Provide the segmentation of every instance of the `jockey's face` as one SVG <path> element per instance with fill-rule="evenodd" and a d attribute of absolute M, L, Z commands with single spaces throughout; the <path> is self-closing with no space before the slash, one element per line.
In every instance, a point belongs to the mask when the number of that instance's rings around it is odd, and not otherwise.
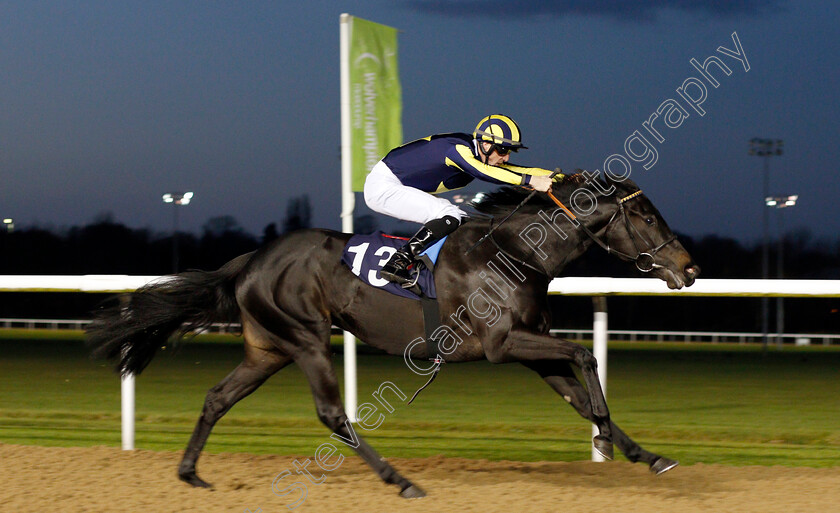
<path fill-rule="evenodd" d="M 487 157 L 486 163 L 489 165 L 494 166 L 507 162 L 510 158 L 510 154 L 501 155 L 494 149 Z M 485 142 L 481 142 L 483 149 L 485 153 L 491 150 L 493 146 L 491 143 Z"/>

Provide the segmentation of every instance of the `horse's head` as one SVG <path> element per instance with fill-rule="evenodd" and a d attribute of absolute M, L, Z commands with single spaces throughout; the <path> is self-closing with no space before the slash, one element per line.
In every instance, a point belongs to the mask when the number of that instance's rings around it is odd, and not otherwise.
<path fill-rule="evenodd" d="M 471 205 L 480 212 L 501 218 L 497 227 L 506 222 L 508 229 L 498 237 L 504 242 L 525 243 L 526 247 L 506 256 L 535 271 L 550 277 L 557 276 L 568 263 L 583 254 L 590 242 L 594 241 L 610 253 L 624 260 L 634 262 L 637 268 L 663 280 L 672 290 L 692 285 L 701 271 L 677 239 L 657 210 L 632 181 L 626 180 L 622 182 L 591 182 L 592 175 L 582 173 L 571 175 L 553 187 L 552 195 L 533 196 L 521 188 L 506 187 L 485 195 Z M 568 226 L 559 219 L 565 219 L 573 223 L 577 237 L 567 237 Z M 497 249 L 505 251 L 497 241 L 491 237 Z M 552 231 L 541 222 L 550 221 Z M 553 233 L 562 233 L 562 237 L 553 237 Z M 485 237 L 495 229 L 491 223 L 490 231 Z M 518 211 L 520 216 L 510 217 Z"/>
<path fill-rule="evenodd" d="M 633 261 L 639 270 L 650 274 L 665 281 L 670 289 L 679 289 L 685 286 L 691 286 L 700 273 L 700 268 L 676 238 L 659 212 L 651 202 L 633 182 L 626 180 L 622 182 L 608 182 L 617 189 L 611 196 L 601 197 L 600 201 L 605 203 L 604 207 L 613 210 L 602 236 L 610 252 L 624 259 Z M 611 206 L 608 202 L 614 202 Z"/>

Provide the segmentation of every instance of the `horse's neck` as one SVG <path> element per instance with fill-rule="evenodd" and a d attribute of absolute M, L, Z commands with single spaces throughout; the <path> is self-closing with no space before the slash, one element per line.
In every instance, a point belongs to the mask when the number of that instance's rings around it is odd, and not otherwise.
<path fill-rule="evenodd" d="M 527 263 L 530 268 L 550 278 L 554 276 L 568 263 L 581 255 L 591 241 L 569 223 L 556 219 L 553 227 L 549 226 L 550 222 L 535 212 L 529 214 L 523 213 L 510 217 L 504 224 L 497 224 L 503 216 L 491 223 L 481 220 L 461 228 L 454 234 L 467 249 L 493 229 L 490 239 L 480 244 L 494 254 L 500 250 L 509 258 Z"/>
<path fill-rule="evenodd" d="M 576 242 L 577 250 L 566 259 L 556 271 L 558 274 L 567 265 L 578 258 L 592 245 L 597 243 L 602 246 L 609 243 L 605 240 L 606 236 L 606 230 L 617 213 L 619 206 L 614 201 L 611 196 L 602 196 L 597 196 L 598 203 L 594 211 L 590 214 L 586 216 L 577 216 L 574 223 L 570 221 L 565 224 L 572 226 L 576 235 Z"/>
<path fill-rule="evenodd" d="M 551 270 L 553 278 L 558 276 L 563 270 L 568 265 L 582 256 L 593 242 L 583 231 L 578 228 L 573 230 L 574 236 L 570 234 L 566 242 L 567 242 L 565 250 L 561 248 L 557 252 L 559 260 Z M 573 236 L 576 238 L 571 240 Z"/>
<path fill-rule="evenodd" d="M 584 254 L 594 241 L 580 225 L 582 224 L 597 237 L 603 237 L 602 231 L 607 225 L 615 210 L 609 203 L 601 205 L 589 216 L 577 216 L 574 221 L 567 217 L 560 208 L 548 208 L 511 218 L 507 240 L 515 239 L 517 244 L 528 254 L 525 260 L 532 264 L 538 260 L 549 276 L 555 277 L 569 264 Z M 538 246 L 534 243 L 535 238 L 544 235 L 544 239 Z"/>

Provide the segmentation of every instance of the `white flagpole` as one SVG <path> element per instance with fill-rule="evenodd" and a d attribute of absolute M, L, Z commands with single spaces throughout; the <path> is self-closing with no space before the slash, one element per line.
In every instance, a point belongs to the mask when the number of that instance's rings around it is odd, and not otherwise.
<path fill-rule="evenodd" d="M 355 197 L 352 187 L 351 129 L 350 92 L 350 65 L 349 61 L 352 18 L 349 14 L 343 13 L 340 17 L 340 75 L 341 91 L 340 95 L 341 109 L 341 165 L 342 187 L 342 207 L 341 211 L 342 231 L 346 233 L 353 233 L 353 216 Z M 357 396 L 356 349 L 355 337 L 350 333 L 344 330 L 344 355 L 345 407 L 348 418 L 351 422 L 356 422 Z"/>

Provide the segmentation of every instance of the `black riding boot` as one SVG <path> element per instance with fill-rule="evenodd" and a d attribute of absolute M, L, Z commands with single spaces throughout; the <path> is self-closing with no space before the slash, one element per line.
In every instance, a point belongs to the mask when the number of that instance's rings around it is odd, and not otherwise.
<path fill-rule="evenodd" d="M 436 242 L 456 229 L 460 223 L 456 217 L 446 216 L 444 218 L 431 221 L 422 227 L 404 246 L 397 250 L 380 271 L 380 276 L 389 281 L 402 285 L 413 282 L 413 278 L 408 268 L 422 252 Z"/>

